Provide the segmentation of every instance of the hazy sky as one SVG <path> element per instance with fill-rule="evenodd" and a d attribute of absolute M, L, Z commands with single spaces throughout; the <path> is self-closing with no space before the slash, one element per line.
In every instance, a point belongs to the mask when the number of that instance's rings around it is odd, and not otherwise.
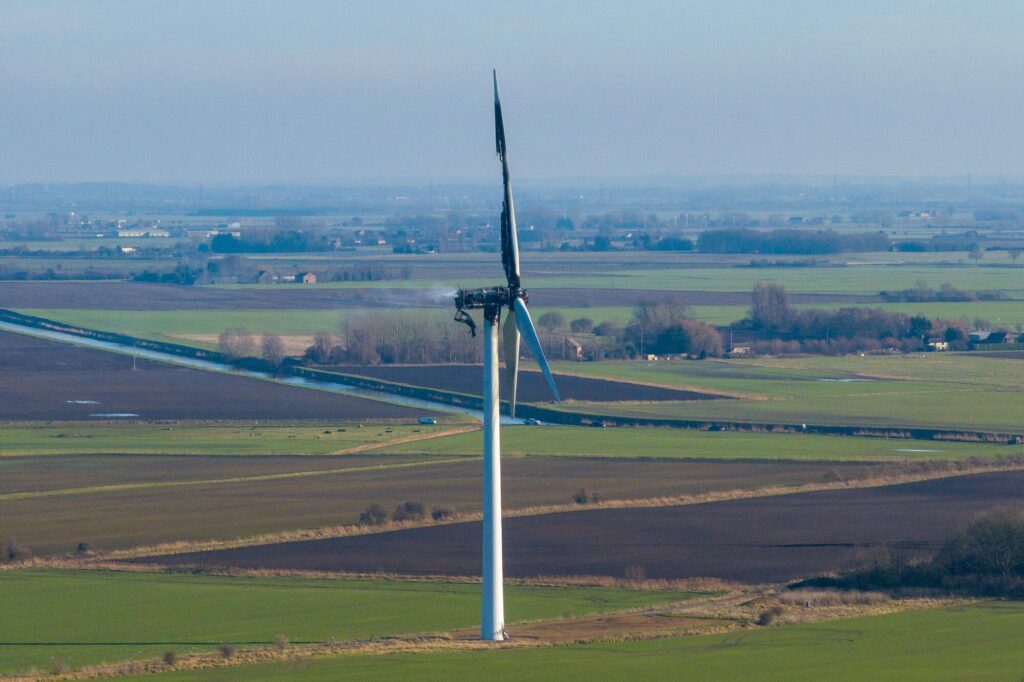
<path fill-rule="evenodd" d="M 0 9 L 0 183 L 95 180 L 228 183 L 481 180 L 495 177 L 489 69 L 499 69 L 513 172 L 519 178 L 554 179 L 751 174 L 1020 175 L 1024 141 L 1024 2 L 772 1 L 767 2 L 654 0 L 568 2 L 396 1 L 304 2 L 3 0 Z"/>

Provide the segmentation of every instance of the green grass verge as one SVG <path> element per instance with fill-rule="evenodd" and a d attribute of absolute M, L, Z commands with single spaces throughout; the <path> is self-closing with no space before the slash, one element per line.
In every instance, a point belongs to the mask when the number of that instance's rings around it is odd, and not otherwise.
<path fill-rule="evenodd" d="M 0 425 L 0 456 L 67 454 L 159 454 L 236 455 L 327 454 L 368 444 L 381 443 L 409 436 L 425 435 L 450 429 L 452 424 L 426 425 L 399 425 L 366 423 L 362 428 L 356 424 L 339 423 L 310 425 L 270 426 L 259 424 L 208 425 L 185 422 L 164 424 L 128 423 L 114 425 L 89 422 L 67 422 L 47 425 Z"/>
<path fill-rule="evenodd" d="M 293 663 L 174 673 L 157 676 L 157 680 L 191 681 L 260 679 L 268 682 L 300 679 L 311 682 L 347 679 L 370 680 L 673 680 L 807 680 L 888 680 L 902 682 L 948 680 L 1019 680 L 1024 669 L 1024 605 L 1017 603 L 995 603 L 956 608 L 941 608 L 820 623 L 741 631 L 728 634 L 529 649 L 374 656 L 346 656 Z"/>
<path fill-rule="evenodd" d="M 479 617 L 479 585 L 454 583 L 213 577 L 205 576 L 59 571 L 0 571 L 0 601 L 5 611 L 0 623 L 0 673 L 10 673 L 36 667 L 49 671 L 55 659 L 74 667 L 95 663 L 157 657 L 170 650 L 180 653 L 213 649 L 221 642 L 241 647 L 270 644 L 279 633 L 296 642 L 339 640 L 449 630 L 474 626 Z M 569 611 L 582 614 L 689 599 L 693 593 L 638 591 L 599 588 L 510 586 L 506 587 L 506 612 L 511 622 L 555 618 Z"/>
<path fill-rule="evenodd" d="M 1021 448 L 1002 445 L 816 435 L 752 433 L 728 431 L 710 432 L 668 428 L 605 428 L 558 426 L 519 426 L 502 428 L 502 456 L 530 455 L 647 458 L 751 460 L 855 461 L 958 460 L 976 456 L 992 457 L 1021 452 Z M 457 454 L 479 454 L 481 446 L 480 433 L 468 433 L 378 448 L 376 452 L 434 455 Z"/>

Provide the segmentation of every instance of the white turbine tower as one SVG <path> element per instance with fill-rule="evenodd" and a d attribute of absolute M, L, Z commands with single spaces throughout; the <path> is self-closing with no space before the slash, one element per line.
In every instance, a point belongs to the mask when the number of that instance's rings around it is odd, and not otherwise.
<path fill-rule="evenodd" d="M 500 401 L 498 357 L 498 335 L 502 311 L 507 309 L 505 324 L 502 330 L 507 379 L 509 383 L 509 415 L 515 416 L 520 340 L 521 333 L 538 362 L 557 403 L 559 396 L 536 331 L 526 306 L 528 295 L 521 287 L 517 230 L 506 149 L 506 144 L 496 76 L 494 73 L 494 99 L 497 154 L 502 164 L 504 195 L 501 222 L 502 263 L 507 279 L 507 286 L 458 291 L 455 301 L 457 309 L 455 319 L 468 325 L 475 337 L 477 326 L 467 310 L 482 309 L 484 321 L 483 334 L 483 410 L 484 460 L 483 483 L 483 553 L 481 639 L 500 642 L 506 638 L 504 623 L 500 455 Z"/>

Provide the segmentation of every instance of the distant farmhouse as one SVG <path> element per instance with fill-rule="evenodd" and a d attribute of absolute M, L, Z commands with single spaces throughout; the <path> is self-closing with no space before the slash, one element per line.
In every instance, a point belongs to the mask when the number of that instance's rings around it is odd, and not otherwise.
<path fill-rule="evenodd" d="M 1006 330 L 991 331 L 981 330 L 969 332 L 968 337 L 971 343 L 977 345 L 1017 344 L 1018 340 L 1016 335 Z"/>
<path fill-rule="evenodd" d="M 295 275 L 294 279 L 295 283 L 304 284 L 314 284 L 317 282 L 317 278 L 315 274 L 311 272 L 300 272 Z"/>
<path fill-rule="evenodd" d="M 157 228 L 126 228 L 117 230 L 117 238 L 166 238 L 170 237 L 169 231 Z"/>

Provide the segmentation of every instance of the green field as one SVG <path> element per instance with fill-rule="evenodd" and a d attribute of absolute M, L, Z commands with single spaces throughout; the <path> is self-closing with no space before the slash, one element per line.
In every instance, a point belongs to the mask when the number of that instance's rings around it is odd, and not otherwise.
<path fill-rule="evenodd" d="M 701 389 L 750 398 L 745 400 L 644 403 L 575 403 L 564 406 L 567 410 L 631 416 L 715 420 L 902 427 L 913 426 L 1018 432 L 1023 429 L 1021 403 L 1024 397 L 1024 363 L 964 354 L 931 353 L 911 355 L 773 358 L 747 360 L 572 363 L 555 363 L 556 371 L 615 379 Z"/>
<path fill-rule="evenodd" d="M 712 432 L 667 428 L 608 428 L 545 426 L 503 427 L 502 432 L 502 454 L 506 457 L 530 455 L 561 456 L 746 460 L 857 461 L 958 460 L 976 456 L 993 457 L 1022 452 L 1022 448 L 1000 445 L 798 434 L 771 434 L 728 431 Z M 451 454 L 479 454 L 481 446 L 479 433 L 469 433 L 391 446 L 383 446 L 376 451 L 392 453 L 436 455 Z"/>
<path fill-rule="evenodd" d="M 643 265 L 625 270 L 617 269 L 615 263 L 609 263 L 607 268 L 597 267 L 585 274 L 555 277 L 541 275 L 530 279 L 529 286 L 536 288 L 613 288 L 637 290 L 750 291 L 758 281 L 782 283 L 792 292 L 877 294 L 883 290 L 897 290 L 911 288 L 921 281 L 934 288 L 946 283 L 965 290 L 1002 290 L 1016 294 L 1024 294 L 1021 276 L 1024 265 L 1007 265 L 1002 262 L 993 267 L 983 264 L 978 265 L 962 264 L 864 264 L 845 267 L 777 267 L 767 268 L 715 267 L 643 269 Z M 433 285 L 443 279 L 440 271 L 437 278 L 356 282 L 336 282 L 312 285 L 327 288 L 416 288 Z M 469 288 L 493 285 L 493 279 L 471 278 L 461 279 L 459 285 Z M 293 285 L 226 285 L 226 289 Z"/>
<path fill-rule="evenodd" d="M 479 620 L 479 585 L 432 582 L 400 582 L 377 580 L 322 580 L 279 578 L 244 578 L 79 571 L 0 571 L 0 599 L 5 615 L 0 621 L 0 675 L 37 667 L 48 671 L 56 659 L 73 666 L 160 656 L 167 651 L 209 650 L 225 642 L 239 647 L 269 645 L 279 633 L 298 643 L 444 631 L 473 626 Z M 602 588 L 506 586 L 506 611 L 510 623 L 559 617 L 568 611 L 578 615 L 685 600 L 694 593 L 641 591 Z"/>
<path fill-rule="evenodd" d="M 529 649 L 374 656 L 342 656 L 282 664 L 172 673 L 156 677 L 177 682 L 197 682 L 259 679 L 269 681 L 302 679 L 311 682 L 334 680 L 583 680 L 733 680 L 740 681 L 787 680 L 814 682 L 822 680 L 871 680 L 901 682 L 949 680 L 1019 680 L 1024 672 L 1024 605 L 1017 603 L 988 603 L 957 608 L 940 608 L 803 625 L 744 630 L 726 634 Z"/>
<path fill-rule="evenodd" d="M 149 423 L 119 423 L 115 426 L 93 422 L 68 422 L 42 425 L 0 425 L 0 457 L 18 455 L 118 454 L 272 455 L 291 454 L 328 454 L 372 443 L 382 443 L 402 437 L 424 435 L 452 428 L 452 424 L 429 425 L 375 424 L 368 422 L 363 425 L 343 423 L 308 425 L 270 425 L 250 423 L 232 424 L 198 424 L 193 422 Z"/>

